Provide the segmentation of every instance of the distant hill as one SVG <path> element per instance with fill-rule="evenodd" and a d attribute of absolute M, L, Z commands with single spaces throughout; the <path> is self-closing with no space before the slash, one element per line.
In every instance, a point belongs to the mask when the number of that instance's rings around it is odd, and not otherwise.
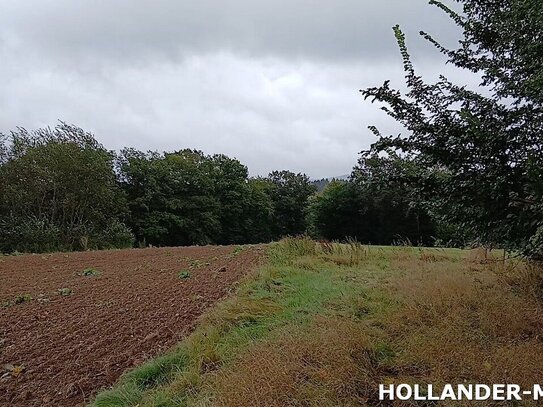
<path fill-rule="evenodd" d="M 328 184 L 332 181 L 335 180 L 345 181 L 349 179 L 350 175 L 340 175 L 342 176 L 337 176 L 315 180 L 311 181 L 311 184 L 316 186 L 316 187 L 319 192 L 323 190 L 326 186 Z"/>

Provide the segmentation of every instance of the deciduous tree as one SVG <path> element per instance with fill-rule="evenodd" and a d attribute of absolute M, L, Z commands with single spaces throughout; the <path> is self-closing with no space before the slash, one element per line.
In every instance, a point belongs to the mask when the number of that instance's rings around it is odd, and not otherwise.
<path fill-rule="evenodd" d="M 437 0 L 429 2 L 443 9 L 464 32 L 458 49 L 448 50 L 429 34 L 421 32 L 423 36 L 448 58 L 448 62 L 459 68 L 471 71 L 482 78 L 480 88 L 475 90 L 453 83 L 443 76 L 436 83 L 427 83 L 416 72 L 408 51 L 404 34 L 398 26 L 394 30 L 403 59 L 408 91 L 404 94 L 392 88 L 388 80 L 382 86 L 361 91 L 364 97 L 383 103 L 385 111 L 407 129 L 407 136 L 383 136 L 373 128 L 379 139 L 372 147 L 370 152 L 376 155 L 393 150 L 405 156 L 421 170 L 411 183 L 419 195 L 447 220 L 474 234 L 481 243 L 521 250 L 534 257 L 543 255 L 543 146 L 542 139 L 543 117 L 543 4 L 540 0 L 458 0 L 462 8 L 458 13 Z"/>

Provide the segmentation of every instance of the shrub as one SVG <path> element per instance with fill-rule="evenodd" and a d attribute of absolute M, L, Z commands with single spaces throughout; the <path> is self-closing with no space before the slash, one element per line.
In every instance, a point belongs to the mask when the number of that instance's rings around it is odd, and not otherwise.
<path fill-rule="evenodd" d="M 58 251 L 64 250 L 67 248 L 62 241 L 61 230 L 55 225 L 50 224 L 44 220 L 36 217 L 28 217 L 23 220 L 10 217 L 0 220 L 0 252 L 8 253 L 13 252 L 35 252 Z"/>
<path fill-rule="evenodd" d="M 89 239 L 90 248 L 102 249 L 125 248 L 133 247 L 135 239 L 134 235 L 130 229 L 123 223 L 115 219 L 105 228 Z"/>
<path fill-rule="evenodd" d="M 543 226 L 540 226 L 530 240 L 528 249 L 530 257 L 535 260 L 543 261 Z"/>

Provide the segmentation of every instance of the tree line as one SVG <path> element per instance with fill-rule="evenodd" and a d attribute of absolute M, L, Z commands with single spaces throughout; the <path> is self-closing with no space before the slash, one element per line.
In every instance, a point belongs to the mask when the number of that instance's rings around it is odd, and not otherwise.
<path fill-rule="evenodd" d="M 319 193 L 307 175 L 275 170 L 266 177 L 249 177 L 247 167 L 237 160 L 221 154 L 207 155 L 200 151 L 187 149 L 167 153 L 144 152 L 129 148 L 117 153 L 107 150 L 89 133 L 75 126 L 61 123 L 55 127 L 30 131 L 20 128 L 0 138 L 0 252 L 34 252 L 152 246 L 259 243 L 307 233 L 319 239 L 357 239 L 366 243 L 387 244 L 402 240 L 416 243 L 433 244 L 435 230 L 432 219 L 422 209 L 412 207 L 400 187 L 381 192 L 370 179 L 383 170 L 379 161 L 360 162 L 349 181 L 333 181 Z"/>

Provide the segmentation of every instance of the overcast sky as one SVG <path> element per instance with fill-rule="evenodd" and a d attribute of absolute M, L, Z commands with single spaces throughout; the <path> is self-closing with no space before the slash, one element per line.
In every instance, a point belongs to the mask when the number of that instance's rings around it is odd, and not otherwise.
<path fill-rule="evenodd" d="M 93 133 L 109 149 L 119 149 L 125 146 L 157 151 L 196 148 L 208 153 L 223 153 L 237 158 L 247 165 L 252 175 L 265 175 L 273 169 L 288 169 L 318 178 L 350 173 L 360 151 L 370 145 L 375 139 L 366 126 L 375 124 L 384 132 L 400 132 L 398 126 L 374 105 L 363 101 L 357 90 L 379 85 L 388 78 L 398 87 L 403 83 L 402 63 L 391 28 L 399 23 L 406 33 L 416 68 L 430 79 L 445 71 L 442 56 L 417 35 L 419 30 L 429 31 L 445 45 L 454 46 L 459 38 L 458 30 L 443 13 L 421 0 L 141 0 L 0 0 L 0 131 L 5 133 L 19 125 L 30 129 L 54 125 L 60 120 L 77 125 Z"/>

